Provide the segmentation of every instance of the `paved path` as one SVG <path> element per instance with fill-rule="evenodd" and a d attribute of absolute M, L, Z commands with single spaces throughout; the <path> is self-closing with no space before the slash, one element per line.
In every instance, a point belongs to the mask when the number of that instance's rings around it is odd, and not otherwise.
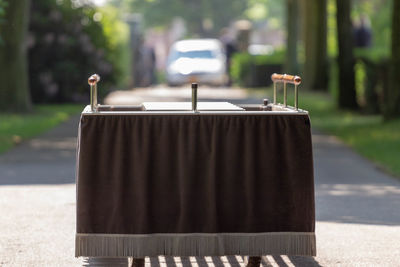
<path fill-rule="evenodd" d="M 77 128 L 79 117 L 75 117 L 60 126 L 37 138 L 23 143 L 12 150 L 0 156 L 0 266 L 79 266 L 80 260 L 74 259 L 75 207 L 75 157 Z"/>
<path fill-rule="evenodd" d="M 313 134 L 316 192 L 317 234 L 317 258 L 307 257 L 267 256 L 263 261 L 263 266 L 400 266 L 400 182 L 381 172 L 368 162 L 332 137 L 316 133 Z M 0 157 L 0 266 L 79 266 L 82 261 L 74 258 L 75 206 L 75 187 L 74 183 L 75 161 L 75 146 L 78 121 L 78 116 L 42 136 L 24 143 Z M 153 266 L 193 266 L 244 266 L 243 260 L 239 257 L 203 258 L 161 258 L 146 260 Z M 248 98 L 243 91 L 233 91 L 232 102 L 260 102 L 260 100 Z M 156 92 L 148 91 L 149 98 L 142 96 L 135 99 L 140 102 L 144 100 L 157 100 Z M 230 90 L 220 91 L 210 91 L 210 96 L 204 95 L 204 98 L 212 98 L 213 92 L 229 98 Z M 132 98 L 137 96 L 133 93 L 129 92 Z"/>

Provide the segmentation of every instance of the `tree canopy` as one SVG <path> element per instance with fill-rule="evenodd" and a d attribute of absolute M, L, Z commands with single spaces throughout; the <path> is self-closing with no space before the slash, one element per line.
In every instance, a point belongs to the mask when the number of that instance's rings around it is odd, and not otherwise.
<path fill-rule="evenodd" d="M 68 101 L 86 94 L 88 90 L 85 81 L 94 72 L 98 72 L 102 78 L 102 88 L 117 85 L 122 76 L 128 76 L 124 69 L 125 58 L 130 58 L 125 53 L 123 45 L 128 43 L 128 29 L 118 18 L 119 14 L 115 8 L 108 7 L 103 10 L 84 3 L 79 6 L 74 6 L 74 1 L 68 0 L 61 1 L 47 0 L 34 0 L 32 4 L 30 23 L 29 68 L 32 97 L 34 102 L 59 102 Z"/>
<path fill-rule="evenodd" d="M 247 1 L 237 0 L 153 0 L 114 0 L 113 3 L 127 8 L 132 12 L 142 14 L 146 26 L 151 27 L 159 26 L 168 24 L 176 17 L 180 17 L 184 19 L 190 31 L 191 32 L 197 34 L 205 34 L 207 30 L 213 31 L 213 29 L 219 29 L 228 26 L 231 20 L 242 16 L 248 5 Z"/>

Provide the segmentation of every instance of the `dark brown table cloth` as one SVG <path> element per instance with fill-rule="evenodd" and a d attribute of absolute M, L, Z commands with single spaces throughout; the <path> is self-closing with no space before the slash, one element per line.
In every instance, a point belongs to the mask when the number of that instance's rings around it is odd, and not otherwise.
<path fill-rule="evenodd" d="M 166 255 L 187 256 L 284 254 L 289 255 L 316 255 L 316 249 L 314 229 L 315 223 L 313 166 L 309 114 L 258 115 L 228 114 L 170 114 L 156 115 L 142 114 L 96 115 L 83 113 L 80 122 L 78 145 L 77 174 L 77 217 L 76 256 L 135 257 Z"/>

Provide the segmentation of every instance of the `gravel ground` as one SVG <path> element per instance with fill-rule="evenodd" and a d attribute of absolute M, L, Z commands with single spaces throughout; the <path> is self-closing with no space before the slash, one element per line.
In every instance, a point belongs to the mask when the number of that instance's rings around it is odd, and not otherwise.
<path fill-rule="evenodd" d="M 317 241 L 317 257 L 264 256 L 263 266 L 400 266 L 400 182 L 377 169 L 374 165 L 359 156 L 332 137 L 313 133 L 316 191 Z M 55 129 L 35 139 L 25 142 L 14 149 L 0 156 L 0 266 L 81 266 L 82 260 L 74 258 L 75 208 L 75 187 L 74 183 L 75 161 L 75 151 L 78 117 L 74 118 Z M 145 260 L 148 266 L 245 266 L 242 257 L 226 257 L 186 258 L 160 257 Z M 239 101 L 236 97 L 242 93 L 235 91 L 235 102 Z M 144 99 L 145 92 L 141 91 L 140 99 Z M 123 93 L 118 92 L 118 98 L 124 98 Z M 150 100 L 155 100 L 156 90 Z M 255 100 L 242 99 L 248 103 Z M 135 93 L 128 92 L 133 98 Z"/>

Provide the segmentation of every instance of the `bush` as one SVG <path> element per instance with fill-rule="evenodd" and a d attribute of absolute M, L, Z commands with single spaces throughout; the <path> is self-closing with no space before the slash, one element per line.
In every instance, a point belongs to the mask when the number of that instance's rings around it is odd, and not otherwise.
<path fill-rule="evenodd" d="M 127 39 L 120 39 L 123 34 L 128 35 L 127 30 L 121 29 L 123 23 L 117 20 L 118 15 L 108 12 L 102 12 L 90 5 L 77 5 L 77 1 L 65 0 L 60 1 L 48 0 L 32 0 L 29 36 L 29 69 L 31 93 L 34 102 L 63 102 L 80 99 L 87 101 L 89 92 L 87 82 L 87 78 L 96 71 L 102 78 L 99 95 L 104 94 L 104 89 L 116 83 L 126 72 L 121 64 L 123 55 L 116 51 L 123 51 L 122 47 L 128 45 Z"/>
<path fill-rule="evenodd" d="M 101 23 L 107 43 L 105 56 L 108 62 L 110 62 L 113 67 L 112 75 L 114 79 L 112 86 L 116 86 L 120 88 L 125 87 L 131 83 L 131 70 L 130 66 L 132 57 L 129 44 L 129 26 L 120 19 L 121 15 L 118 9 L 112 6 L 105 6 L 97 12 L 101 12 L 103 17 Z"/>
<path fill-rule="evenodd" d="M 236 53 L 232 58 L 231 71 L 231 75 L 234 82 L 242 86 L 249 87 L 261 87 L 270 85 L 272 82 L 270 77 L 274 72 L 278 73 L 282 72 L 283 66 L 285 59 L 285 50 L 276 50 L 273 54 L 267 55 L 251 55 L 247 53 Z"/>

